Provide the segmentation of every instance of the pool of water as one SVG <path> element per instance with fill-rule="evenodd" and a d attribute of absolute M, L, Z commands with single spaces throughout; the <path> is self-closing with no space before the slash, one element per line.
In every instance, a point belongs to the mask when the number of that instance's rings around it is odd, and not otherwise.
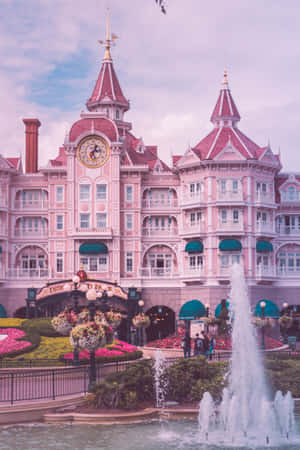
<path fill-rule="evenodd" d="M 36 424 L 5 426 L 0 428 L 0 450 L 47 450 L 54 449 L 65 450 L 69 449 L 76 450 L 175 450 L 202 450 L 255 449 L 259 450 L 264 448 L 273 449 L 300 450 L 300 417 L 297 419 L 297 438 L 293 438 L 281 444 L 274 442 L 264 447 L 255 445 L 251 443 L 246 446 L 240 446 L 236 443 L 229 445 L 225 441 L 226 436 L 220 436 L 220 445 L 214 445 L 200 441 L 197 421 L 187 420 L 163 422 L 155 421 L 126 425 L 102 425 L 62 424 L 58 425 Z"/>

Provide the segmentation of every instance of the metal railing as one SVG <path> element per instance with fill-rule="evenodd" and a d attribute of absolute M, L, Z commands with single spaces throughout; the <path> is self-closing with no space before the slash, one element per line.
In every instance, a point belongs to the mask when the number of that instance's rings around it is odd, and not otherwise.
<path fill-rule="evenodd" d="M 13 404 L 20 401 L 44 400 L 49 399 L 55 400 L 58 397 L 80 394 L 84 394 L 88 392 L 89 378 L 89 365 L 77 367 L 42 369 L 30 369 L 22 371 L 21 369 L 7 371 L 4 369 L 0 375 L 0 403 L 8 403 Z M 96 365 L 96 382 L 100 381 L 106 378 L 109 374 L 124 370 L 132 361 L 127 361 Z"/>

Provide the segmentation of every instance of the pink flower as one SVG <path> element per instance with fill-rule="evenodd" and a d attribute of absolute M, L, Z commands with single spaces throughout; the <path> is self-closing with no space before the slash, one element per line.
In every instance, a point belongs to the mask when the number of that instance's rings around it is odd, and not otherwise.
<path fill-rule="evenodd" d="M 3 355 L 18 350 L 20 350 L 31 345 L 31 342 L 25 341 L 19 341 L 15 340 L 18 339 L 24 336 L 25 336 L 25 332 L 19 329 L 11 328 L 7 328 L 5 329 L 1 329 L 1 334 L 6 335 L 7 335 L 7 337 L 1 340 L 0 343 L 0 354 Z"/>

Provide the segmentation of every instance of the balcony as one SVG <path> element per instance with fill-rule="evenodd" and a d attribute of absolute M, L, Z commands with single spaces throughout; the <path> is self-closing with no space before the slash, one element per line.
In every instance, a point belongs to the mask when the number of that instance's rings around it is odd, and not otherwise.
<path fill-rule="evenodd" d="M 276 271 L 274 266 L 266 266 L 261 264 L 256 266 L 256 277 L 260 279 L 267 278 L 272 278 L 276 277 Z"/>
<path fill-rule="evenodd" d="M 205 275 L 205 273 L 203 265 L 199 265 L 201 266 L 189 266 L 184 268 L 182 274 L 181 273 L 182 278 L 194 278 L 192 279 L 203 278 Z"/>
<path fill-rule="evenodd" d="M 164 200 L 164 201 L 153 199 L 147 199 L 142 201 L 142 207 L 145 209 L 151 209 L 162 210 L 176 208 L 178 207 L 178 203 L 177 199 Z"/>
<path fill-rule="evenodd" d="M 20 229 L 15 229 L 14 235 L 16 238 L 35 239 L 45 238 L 48 237 L 48 231 L 47 229 L 43 229 L 24 228 Z"/>
<path fill-rule="evenodd" d="M 300 267 L 293 267 L 289 268 L 285 267 L 277 267 L 277 276 L 283 278 L 295 278 L 299 280 L 300 278 Z"/>
<path fill-rule="evenodd" d="M 281 235 L 288 236 L 296 236 L 300 237 L 300 228 L 295 226 L 287 225 L 279 224 L 281 225 L 277 225 L 276 230 L 277 233 Z"/>
<path fill-rule="evenodd" d="M 29 200 L 24 201 L 20 200 L 15 200 L 14 204 L 14 208 L 17 210 L 27 211 L 38 210 L 44 210 L 48 209 L 48 200 L 33 200 L 29 201 Z"/>
<path fill-rule="evenodd" d="M 0 197 L 0 208 L 7 208 L 8 206 L 8 204 L 7 199 L 2 197 L 1 199 Z"/>
<path fill-rule="evenodd" d="M 218 191 L 217 194 L 217 202 L 227 202 L 231 203 L 236 202 L 243 202 L 243 192 L 241 191 L 229 191 L 221 192 L 223 191 Z"/>
<path fill-rule="evenodd" d="M 170 236 L 176 236 L 177 234 L 177 228 L 170 227 L 158 228 L 148 228 L 144 227 L 142 231 L 143 236 L 148 237 L 158 237 L 163 236 L 161 237 Z"/>
<path fill-rule="evenodd" d="M 172 278 L 176 278 L 178 277 L 178 273 L 173 271 L 171 268 L 165 268 L 149 267 L 145 267 L 140 270 L 140 274 L 142 278 L 146 278 L 150 279 L 155 278 L 163 278 L 167 279 Z"/>
<path fill-rule="evenodd" d="M 270 204 L 274 203 L 274 197 L 273 193 L 267 192 L 256 192 L 255 197 L 255 201 L 258 203 L 266 204 Z"/>
<path fill-rule="evenodd" d="M 106 227 L 77 227 L 75 233 L 73 233 L 73 235 L 85 237 L 98 237 L 110 239 L 112 238 L 112 228 Z"/>
<path fill-rule="evenodd" d="M 257 233 L 264 234 L 274 233 L 275 232 L 274 229 L 273 224 L 269 222 L 256 222 L 256 225 L 255 230 Z"/>
<path fill-rule="evenodd" d="M 5 226 L 1 225 L 0 226 L 0 238 L 6 238 L 8 237 L 7 228 Z"/>
<path fill-rule="evenodd" d="M 7 278 L 10 279 L 15 279 L 19 280 L 20 279 L 24 280 L 43 279 L 47 279 L 51 278 L 51 276 L 50 269 L 37 268 L 33 269 L 15 268 L 9 268 L 7 271 Z"/>
<path fill-rule="evenodd" d="M 232 266 L 228 266 L 230 265 L 226 266 L 220 266 L 218 270 L 218 277 L 220 277 L 231 278 L 232 272 Z"/>
<path fill-rule="evenodd" d="M 233 233 L 242 232 L 244 231 L 244 227 L 243 222 L 239 221 L 240 222 L 236 222 L 232 220 L 233 221 L 225 221 L 227 222 L 220 221 L 218 222 L 217 231 L 218 232 L 228 232 Z"/>
<path fill-rule="evenodd" d="M 194 193 L 189 193 L 183 196 L 182 203 L 184 205 L 197 205 L 200 203 L 204 203 L 204 192 L 196 192 Z"/>
<path fill-rule="evenodd" d="M 199 222 L 185 223 L 183 226 L 181 233 L 183 236 L 187 237 L 195 235 L 198 235 L 206 232 L 205 224 L 204 221 Z"/>

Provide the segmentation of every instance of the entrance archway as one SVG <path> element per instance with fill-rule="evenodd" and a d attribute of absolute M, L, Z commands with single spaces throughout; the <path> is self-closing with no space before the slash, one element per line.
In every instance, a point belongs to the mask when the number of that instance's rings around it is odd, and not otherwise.
<path fill-rule="evenodd" d="M 162 306 L 158 305 L 153 307 L 149 309 L 146 313 L 150 318 L 151 324 L 146 330 L 147 342 L 152 341 L 158 339 L 162 339 L 174 333 L 175 331 L 175 312 L 170 308 L 166 306 Z"/>

